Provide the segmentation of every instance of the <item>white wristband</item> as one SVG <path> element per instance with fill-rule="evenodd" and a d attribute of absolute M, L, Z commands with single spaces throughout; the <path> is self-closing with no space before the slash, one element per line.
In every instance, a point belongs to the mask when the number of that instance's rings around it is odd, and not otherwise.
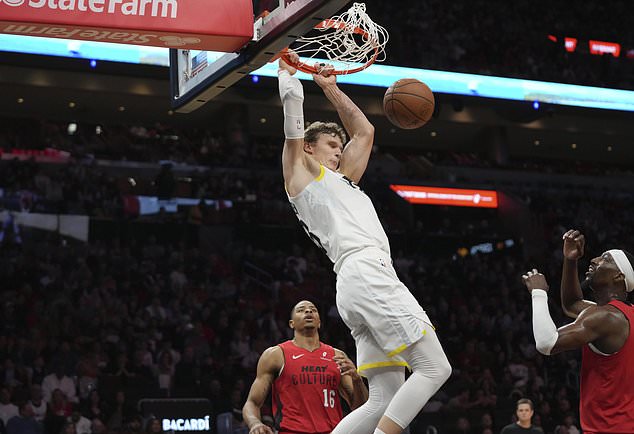
<path fill-rule="evenodd" d="M 304 137 L 304 121 L 303 106 L 304 96 L 303 87 L 300 81 L 285 70 L 278 70 L 278 80 L 280 97 L 283 105 L 285 118 L 284 123 L 284 131 L 286 139 L 300 139 Z"/>
<path fill-rule="evenodd" d="M 549 313 L 548 306 L 548 297 L 547 292 L 541 289 L 533 289 L 531 293 L 532 299 L 532 305 L 533 311 L 532 315 L 533 331 L 537 350 L 542 354 L 549 356 L 558 338 L 558 333 L 555 325 Z"/>

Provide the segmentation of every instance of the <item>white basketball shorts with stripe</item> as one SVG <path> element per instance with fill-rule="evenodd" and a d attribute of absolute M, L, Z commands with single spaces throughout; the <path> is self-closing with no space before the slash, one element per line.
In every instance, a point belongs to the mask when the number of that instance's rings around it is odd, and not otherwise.
<path fill-rule="evenodd" d="M 337 275 L 336 298 L 337 307 L 342 318 L 351 331 L 357 347 L 357 366 L 360 373 L 368 369 L 389 366 L 407 366 L 407 363 L 398 355 L 406 348 L 424 337 L 428 329 L 433 329 L 426 313 L 405 285 L 398 279 L 390 258 L 385 252 L 379 249 L 364 249 L 345 259 Z"/>

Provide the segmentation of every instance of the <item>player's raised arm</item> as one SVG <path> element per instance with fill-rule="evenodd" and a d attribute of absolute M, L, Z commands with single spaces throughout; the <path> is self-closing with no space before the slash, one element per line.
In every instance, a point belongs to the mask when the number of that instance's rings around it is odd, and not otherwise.
<path fill-rule="evenodd" d="M 315 177 L 319 174 L 319 166 L 307 158 L 304 151 L 304 133 L 305 129 L 303 108 L 304 94 L 303 87 L 300 81 L 294 76 L 296 69 L 280 59 L 279 61 L 278 76 L 279 91 L 284 111 L 284 126 L 285 140 L 282 155 L 282 161 L 283 175 L 287 191 L 292 196 L 297 194 Z"/>
<path fill-rule="evenodd" d="M 334 359 L 338 366 L 341 372 L 341 379 L 339 392 L 342 397 L 348 404 L 351 410 L 354 410 L 364 404 L 368 398 L 368 390 L 363 380 L 359 375 L 354 364 L 346 355 L 342 350 L 335 349 L 335 355 Z"/>
<path fill-rule="evenodd" d="M 578 260 L 584 255 L 585 240 L 584 235 L 576 230 L 568 230 L 563 236 L 563 255 L 564 257 L 561 284 L 561 302 L 564 313 L 571 318 L 576 318 L 584 309 L 595 304 L 589 301 L 583 299 L 583 295 L 578 276 Z"/>
<path fill-rule="evenodd" d="M 325 95 L 336 109 L 345 129 L 350 136 L 350 140 L 343 150 L 339 171 L 357 184 L 365 172 L 370 157 L 374 140 L 374 127 L 355 103 L 343 92 L 337 87 L 335 75 L 328 75 L 328 67 L 326 66 L 321 74 L 313 74 L 314 81 L 322 88 Z"/>
<path fill-rule="evenodd" d="M 258 362 L 256 378 L 252 385 L 246 402 L 242 409 L 243 418 L 249 429 L 249 434 L 273 434 L 273 431 L 261 421 L 261 415 L 260 410 L 269 392 L 277 374 L 280 370 L 283 364 L 283 355 L 280 347 L 276 346 L 269 348 L 263 353 Z"/>
<path fill-rule="evenodd" d="M 522 276 L 523 281 L 531 295 L 533 312 L 532 316 L 533 330 L 537 350 L 544 355 L 550 355 L 569 350 L 578 349 L 592 342 L 600 351 L 611 354 L 619 350 L 624 342 L 622 335 L 614 332 L 619 326 L 623 319 L 621 314 L 610 310 L 600 309 L 594 304 L 580 313 L 575 322 L 557 329 L 550 315 L 548 307 L 548 294 L 549 287 L 544 276 L 534 269 Z"/>

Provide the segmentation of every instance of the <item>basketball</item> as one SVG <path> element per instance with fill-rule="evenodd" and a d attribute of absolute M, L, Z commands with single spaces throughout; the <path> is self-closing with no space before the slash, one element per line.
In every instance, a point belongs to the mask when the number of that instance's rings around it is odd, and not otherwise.
<path fill-rule="evenodd" d="M 433 93 L 429 87 L 424 83 L 416 79 L 410 78 L 405 78 L 397 81 L 390 86 L 387 90 L 384 97 L 383 104 L 384 112 L 389 120 L 396 126 L 403 129 L 413 129 L 421 127 L 429 121 L 434 111 L 435 102 Z"/>

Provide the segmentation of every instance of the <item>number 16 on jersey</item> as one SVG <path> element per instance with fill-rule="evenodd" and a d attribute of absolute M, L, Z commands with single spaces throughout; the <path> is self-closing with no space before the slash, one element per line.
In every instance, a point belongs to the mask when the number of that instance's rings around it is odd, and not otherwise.
<path fill-rule="evenodd" d="M 329 408 L 334 408 L 335 406 L 336 392 L 335 390 L 323 389 L 324 401 L 324 407 Z"/>

